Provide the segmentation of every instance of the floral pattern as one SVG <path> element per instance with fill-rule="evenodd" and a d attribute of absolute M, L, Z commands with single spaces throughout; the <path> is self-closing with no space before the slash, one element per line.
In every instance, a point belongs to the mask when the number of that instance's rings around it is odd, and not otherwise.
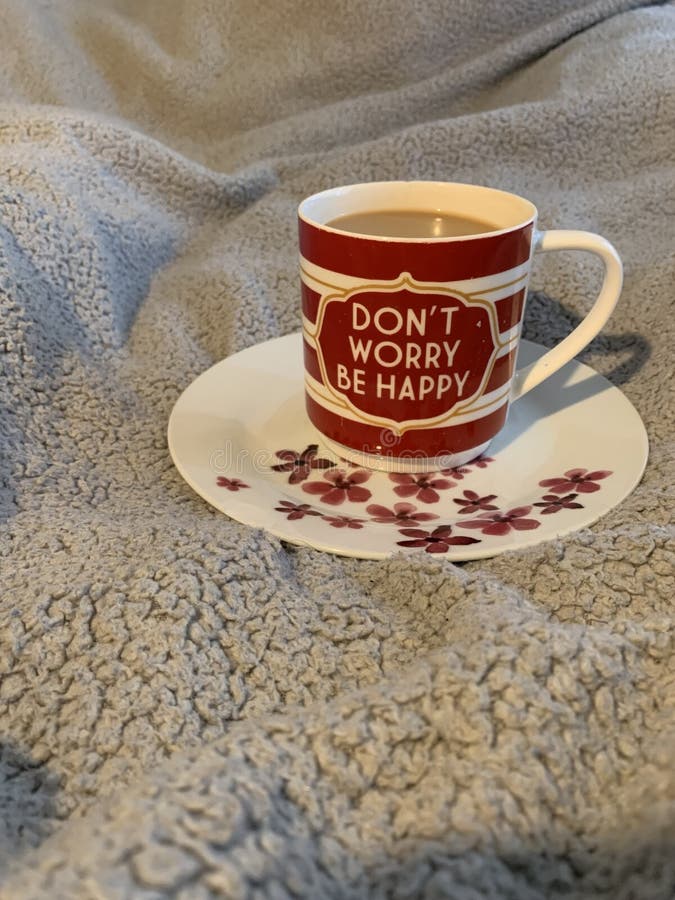
<path fill-rule="evenodd" d="M 417 511 L 417 507 L 412 504 L 405 502 L 398 502 L 393 504 L 393 510 L 379 504 L 372 504 L 366 507 L 366 511 L 371 517 L 372 521 L 382 524 L 404 525 L 408 523 L 418 523 L 437 519 L 438 515 L 428 512 Z"/>
<path fill-rule="evenodd" d="M 308 503 L 298 504 L 285 500 L 280 500 L 278 505 L 274 509 L 279 512 L 285 513 L 288 520 L 295 520 L 304 518 L 306 516 L 319 516 L 323 515 L 319 511 L 315 510 Z"/>
<path fill-rule="evenodd" d="M 336 464 L 331 460 L 318 457 L 318 444 L 310 444 L 300 453 L 292 450 L 284 449 L 276 451 L 276 455 L 282 462 L 271 466 L 272 470 L 279 472 L 290 472 L 288 479 L 289 484 L 297 484 L 308 478 L 312 470 L 334 468 Z"/>
<path fill-rule="evenodd" d="M 514 530 L 530 530 L 538 528 L 540 524 L 538 520 L 526 517 L 532 511 L 532 506 L 515 507 L 504 513 L 485 513 L 477 519 L 462 521 L 458 524 L 462 527 L 479 529 L 483 534 L 503 536 Z"/>
<path fill-rule="evenodd" d="M 389 479 L 398 485 L 393 489 L 397 495 L 403 497 L 414 497 L 423 503 L 437 503 L 440 499 L 439 490 L 446 490 L 455 486 L 455 482 L 447 479 L 437 477 L 437 473 L 410 474 L 404 473 L 389 473 Z"/>
<path fill-rule="evenodd" d="M 444 476 L 449 477 L 457 481 L 462 480 L 466 474 L 470 474 L 472 470 L 466 466 L 461 467 L 455 467 L 442 469 L 440 474 Z"/>
<path fill-rule="evenodd" d="M 490 463 L 494 462 L 494 458 L 487 456 L 482 455 L 471 461 L 468 465 L 483 469 L 487 467 Z"/>
<path fill-rule="evenodd" d="M 491 503 L 498 496 L 492 494 L 481 497 L 474 491 L 470 490 L 463 490 L 463 498 L 454 498 L 453 502 L 461 507 L 459 514 L 475 513 L 481 510 L 496 510 L 499 508 Z"/>
<path fill-rule="evenodd" d="M 361 469 L 348 472 L 341 469 L 336 469 L 324 473 L 324 481 L 307 482 L 301 486 L 304 491 L 311 494 L 320 495 L 322 502 L 332 505 L 340 505 L 346 500 L 353 502 L 364 502 L 371 498 L 371 491 L 361 486 L 370 479 L 371 473 Z"/>
<path fill-rule="evenodd" d="M 227 478 L 223 476 L 219 476 L 216 480 L 217 485 L 226 489 L 231 492 L 235 492 L 241 489 L 249 488 L 251 486 L 236 478 Z"/>
<path fill-rule="evenodd" d="M 559 494 L 564 494 L 569 491 L 588 493 L 596 492 L 602 488 L 597 482 L 611 475 L 611 471 L 603 470 L 596 470 L 589 472 L 585 469 L 578 468 L 566 471 L 562 477 L 546 479 L 539 482 L 539 486 L 549 488 L 550 493 Z"/>
<path fill-rule="evenodd" d="M 366 522 L 366 520 L 343 515 L 332 516 L 322 515 L 322 519 L 335 528 L 342 528 L 361 529 Z"/>
<path fill-rule="evenodd" d="M 440 503 L 442 493 L 458 487 L 458 482 L 469 479 L 476 470 L 485 468 L 495 460 L 491 457 L 481 457 L 465 465 L 430 473 L 380 473 L 373 482 L 384 502 L 372 502 L 364 508 L 368 518 L 335 513 L 292 499 L 278 500 L 273 509 L 292 521 L 312 517 L 333 528 L 358 532 L 376 525 L 392 525 L 403 539 L 393 541 L 394 546 L 433 554 L 446 553 L 453 547 L 477 544 L 488 538 L 501 538 L 515 532 L 530 531 L 541 527 L 541 517 L 583 509 L 582 495 L 601 491 L 603 481 L 613 473 L 609 470 L 569 469 L 561 475 L 539 481 L 538 486 L 547 490 L 543 494 L 539 492 L 528 503 L 508 509 L 500 508 L 498 495 L 491 493 L 484 494 L 468 487 L 447 498 L 444 509 L 451 507 L 457 519 L 452 523 L 421 527 L 440 518 L 437 514 L 419 507 L 410 500 L 426 505 Z M 343 460 L 337 461 L 319 456 L 318 444 L 308 444 L 303 451 L 276 450 L 277 463 L 269 468 L 284 477 L 294 489 L 315 496 L 318 503 L 333 507 L 348 503 L 367 503 L 373 496 L 370 486 L 366 487 L 374 473 Z M 216 480 L 219 486 L 233 492 L 251 487 L 241 479 L 218 476 Z M 481 537 L 457 533 L 457 529 L 465 529 L 480 533 Z M 381 488 L 388 484 L 390 501 L 385 500 Z M 310 480 L 314 472 L 322 476 L 317 480 Z"/>
<path fill-rule="evenodd" d="M 452 525 L 440 525 L 430 532 L 420 529 L 410 528 L 400 529 L 400 534 L 405 535 L 409 540 L 397 541 L 398 546 L 414 548 L 422 548 L 429 553 L 443 553 L 448 551 L 450 546 L 480 543 L 480 539 L 459 535 L 455 536 L 452 532 Z"/>
<path fill-rule="evenodd" d="M 553 494 L 544 495 L 540 502 L 535 502 L 533 506 L 541 508 L 541 514 L 551 514 L 556 513 L 563 509 L 579 509 L 584 507 L 582 503 L 574 502 L 578 496 L 575 492 L 564 496 Z"/>

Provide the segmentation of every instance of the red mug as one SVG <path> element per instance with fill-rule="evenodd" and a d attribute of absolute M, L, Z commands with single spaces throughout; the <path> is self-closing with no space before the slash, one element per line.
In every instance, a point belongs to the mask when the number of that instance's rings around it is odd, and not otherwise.
<path fill-rule="evenodd" d="M 483 453 L 506 422 L 509 405 L 572 359 L 602 329 L 618 300 L 622 283 L 622 265 L 614 248 L 601 236 L 581 231 L 537 231 L 537 210 L 530 201 L 508 192 L 470 184 L 410 181 L 366 183 L 333 188 L 304 199 L 298 209 L 301 271 L 306 401 L 307 414 L 327 446 L 336 454 L 359 465 L 391 471 L 422 471 L 461 465 Z M 576 249 L 595 252 L 605 264 L 605 280 L 592 310 L 571 334 L 529 367 L 515 369 L 531 261 L 535 250 Z M 421 211 L 433 216 L 457 216 L 490 222 L 488 232 L 450 237 L 395 237 L 341 230 L 336 219 L 353 214 Z"/>

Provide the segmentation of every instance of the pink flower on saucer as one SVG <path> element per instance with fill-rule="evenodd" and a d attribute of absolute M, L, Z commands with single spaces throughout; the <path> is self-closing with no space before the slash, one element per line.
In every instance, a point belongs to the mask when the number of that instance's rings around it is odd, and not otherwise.
<path fill-rule="evenodd" d="M 366 520 L 343 515 L 335 516 L 322 515 L 322 519 L 335 528 L 361 529 L 366 522 Z"/>
<path fill-rule="evenodd" d="M 541 502 L 534 503 L 534 507 L 541 507 L 541 514 L 552 514 L 558 512 L 563 509 L 579 509 L 584 507 L 582 503 L 574 502 L 578 496 L 575 492 L 564 496 L 560 496 L 555 494 L 548 494 L 543 496 Z"/>
<path fill-rule="evenodd" d="M 288 520 L 295 520 L 304 518 L 306 516 L 321 516 L 320 512 L 315 510 L 308 504 L 297 504 L 290 501 L 280 500 L 278 506 L 274 507 L 274 510 L 285 514 Z"/>
<path fill-rule="evenodd" d="M 466 467 L 456 467 L 446 468 L 441 470 L 441 475 L 446 476 L 458 480 L 462 480 L 466 474 L 471 474 L 471 469 L 465 466 Z"/>
<path fill-rule="evenodd" d="M 471 461 L 468 465 L 474 466 L 478 468 L 486 468 L 490 463 L 494 462 L 494 458 L 487 456 L 480 456 L 475 459 Z"/>
<path fill-rule="evenodd" d="M 464 498 L 459 498 L 453 499 L 454 503 L 462 507 L 458 512 L 464 514 L 474 513 L 480 510 L 497 510 L 498 506 L 491 504 L 497 495 L 488 495 L 481 497 L 474 491 L 468 490 L 463 491 Z"/>
<path fill-rule="evenodd" d="M 417 507 L 412 504 L 405 502 L 396 502 L 392 509 L 376 504 L 372 504 L 367 507 L 366 511 L 372 518 L 374 522 L 382 524 L 404 525 L 408 523 L 418 523 L 437 519 L 439 516 L 433 513 L 417 511 Z"/>
<path fill-rule="evenodd" d="M 320 495 L 320 499 L 324 502 L 331 505 L 341 505 L 346 499 L 352 502 L 364 502 L 371 498 L 371 491 L 361 486 L 365 482 L 371 477 L 371 473 L 364 470 L 355 470 L 348 473 L 341 469 L 335 469 L 324 473 L 324 481 L 313 481 L 301 485 L 304 491 L 311 494 Z"/>
<path fill-rule="evenodd" d="M 454 536 L 450 525 L 440 525 L 430 532 L 422 529 L 410 528 L 400 529 L 400 533 L 410 539 L 396 542 L 399 546 L 413 548 L 424 548 L 425 552 L 432 553 L 445 553 L 452 545 L 467 545 L 477 543 L 481 540 L 462 535 Z"/>
<path fill-rule="evenodd" d="M 217 481 L 217 486 L 223 487 L 229 491 L 234 492 L 244 488 L 249 488 L 250 486 L 237 478 L 230 479 L 223 476 L 218 476 Z"/>
<path fill-rule="evenodd" d="M 504 536 L 512 530 L 530 530 L 540 527 L 540 521 L 526 517 L 532 511 L 532 506 L 525 506 L 512 509 L 505 513 L 485 513 L 478 518 L 459 522 L 460 527 L 478 529 L 484 534 L 495 536 Z"/>
<path fill-rule="evenodd" d="M 310 444 L 300 453 L 287 449 L 276 451 L 276 457 L 282 461 L 270 467 L 276 472 L 290 472 L 288 482 L 292 484 L 300 483 L 310 476 L 311 469 L 326 469 L 334 467 L 335 463 L 327 458 L 318 458 L 318 444 Z"/>
<path fill-rule="evenodd" d="M 539 482 L 539 486 L 549 488 L 550 492 L 556 494 L 564 494 L 569 491 L 585 493 L 597 492 L 601 487 L 597 482 L 610 476 L 613 472 L 606 470 L 595 470 L 590 472 L 585 469 L 577 468 L 566 471 L 562 477 L 546 479 Z"/>
<path fill-rule="evenodd" d="M 425 503 L 434 503 L 440 500 L 439 490 L 445 490 L 455 486 L 456 482 L 446 479 L 437 477 L 437 473 L 410 474 L 406 473 L 389 473 L 389 479 L 398 485 L 393 489 L 397 495 L 403 497 L 414 497 L 418 500 Z"/>

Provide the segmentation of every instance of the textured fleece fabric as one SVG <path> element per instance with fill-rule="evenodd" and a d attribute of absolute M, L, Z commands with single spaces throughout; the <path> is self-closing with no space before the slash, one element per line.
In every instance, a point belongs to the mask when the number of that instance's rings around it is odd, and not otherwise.
<path fill-rule="evenodd" d="M 675 895 L 675 666 L 673 662 L 673 455 L 675 7 L 620 0 L 330 0 L 3 1 L 0 32 L 0 488 L 2 588 L 0 627 L 0 893 L 3 898 L 178 898 L 386 898 L 671 900 Z M 459 566 L 425 554 L 366 562 L 295 548 L 228 519 L 195 496 L 171 465 L 164 434 L 173 402 L 196 375 L 228 354 L 300 327 L 295 208 L 304 195 L 344 182 L 403 178 L 472 181 L 524 193 L 539 206 L 542 226 L 596 230 L 616 244 L 626 264 L 625 290 L 614 317 L 582 357 L 627 393 L 648 426 L 652 456 L 637 491 L 590 529 L 519 552 Z M 524 336 L 552 346 L 586 314 L 598 285 L 598 263 L 588 255 L 558 253 L 536 260 Z"/>

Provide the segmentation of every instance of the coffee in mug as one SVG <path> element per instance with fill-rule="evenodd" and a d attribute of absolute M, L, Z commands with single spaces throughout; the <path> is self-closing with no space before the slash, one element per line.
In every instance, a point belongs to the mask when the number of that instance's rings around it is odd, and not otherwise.
<path fill-rule="evenodd" d="M 497 230 L 497 226 L 492 223 L 468 216 L 452 215 L 434 211 L 397 209 L 399 210 L 379 210 L 360 213 L 347 214 L 325 223 L 330 227 L 338 230 L 375 236 L 402 238 L 426 238 L 453 237 L 476 234 Z"/>

